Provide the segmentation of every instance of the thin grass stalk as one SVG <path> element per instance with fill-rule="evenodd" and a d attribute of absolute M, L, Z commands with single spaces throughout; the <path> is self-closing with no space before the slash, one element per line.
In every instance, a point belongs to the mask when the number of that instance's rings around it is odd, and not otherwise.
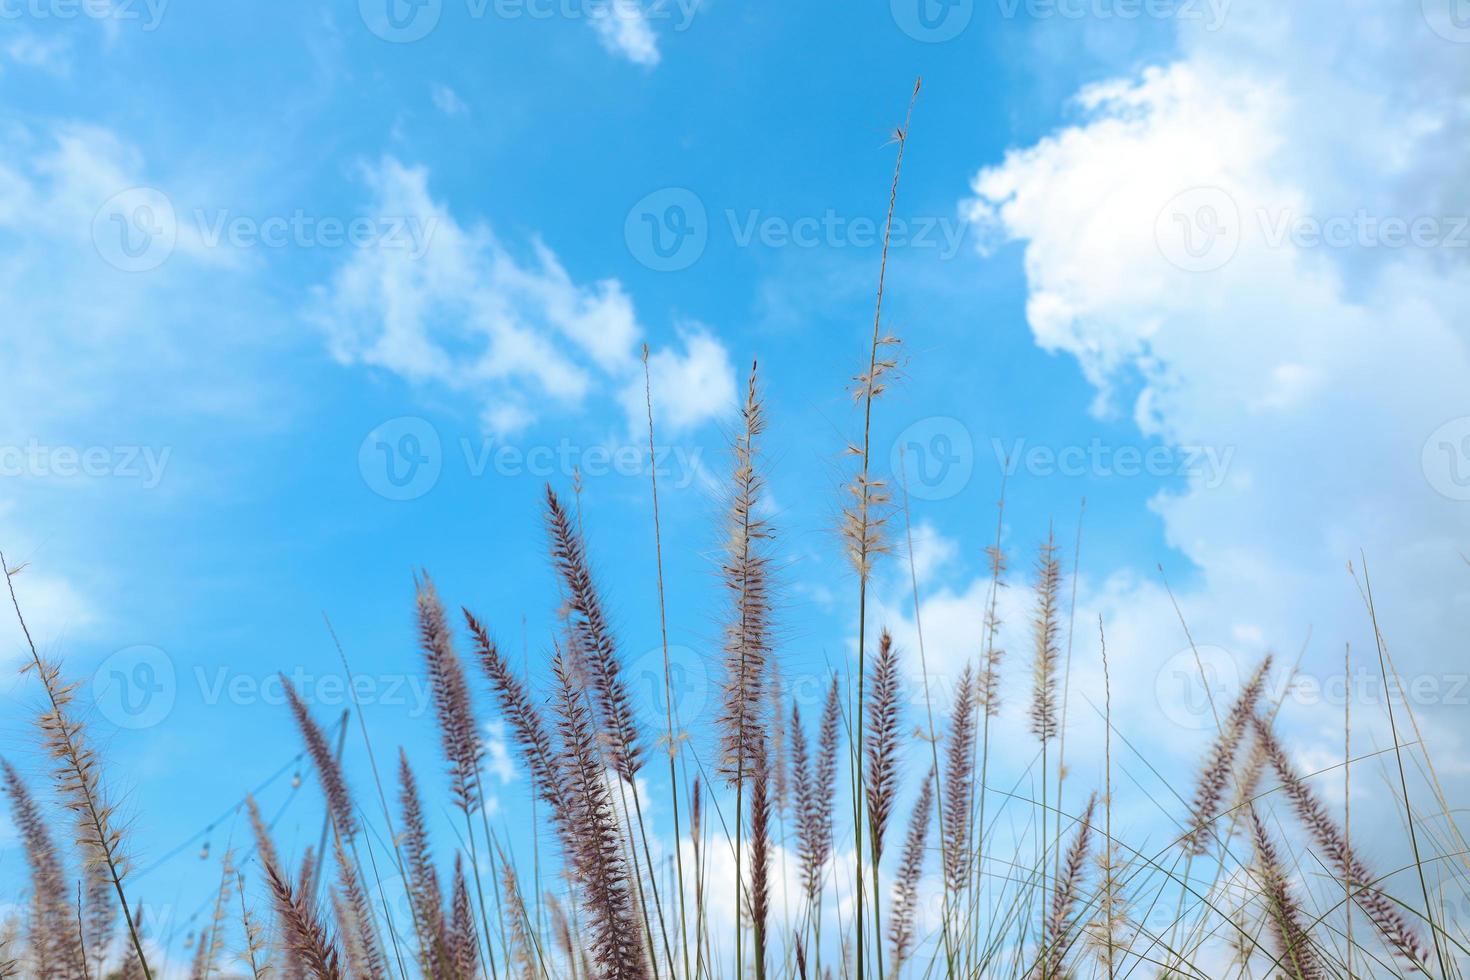
<path fill-rule="evenodd" d="M 44 664 L 38 653 L 18 603 L 13 580 L 15 574 L 0 551 L 0 569 L 4 572 L 11 601 L 31 655 L 31 666 L 41 680 L 47 693 L 50 710 L 41 720 L 49 751 L 58 764 L 56 775 L 60 790 L 71 808 L 80 813 L 86 831 L 80 844 L 93 853 L 93 859 L 104 863 L 128 926 L 130 939 L 147 980 L 153 978 L 121 883 L 127 868 L 121 850 L 121 834 L 111 826 L 112 809 L 101 796 L 99 765 L 95 755 L 86 743 L 82 726 L 66 713 L 75 688 L 62 684 L 58 669 Z"/>
<path fill-rule="evenodd" d="M 681 754 L 680 743 L 675 734 L 675 713 L 672 675 L 669 654 L 667 616 L 662 556 L 662 543 L 657 476 L 657 452 L 655 440 L 648 344 L 642 346 L 645 388 L 645 405 L 648 423 L 651 502 L 655 543 L 655 558 L 661 646 L 665 688 L 665 708 L 667 729 L 670 795 L 675 842 L 681 840 L 678 782 L 675 760 Z M 679 929 L 685 978 L 692 978 L 691 971 L 682 848 L 675 847 L 680 925 Z"/>
<path fill-rule="evenodd" d="M 916 80 L 903 126 L 895 129 L 893 139 L 898 148 L 890 191 L 882 245 L 869 361 L 866 372 L 858 377 L 855 394 L 864 404 L 862 448 L 852 450 L 861 460 L 860 472 L 848 490 L 856 501 L 845 512 L 843 531 L 848 541 L 847 551 L 859 577 L 857 722 L 853 749 L 854 765 L 853 813 L 857 878 L 856 962 L 858 980 L 866 980 L 864 930 L 863 778 L 861 763 L 864 745 L 864 687 L 866 675 L 866 627 L 867 591 L 873 559 L 886 550 L 881 531 L 886 519 L 881 513 L 889 496 L 882 483 L 870 476 L 873 401 L 884 391 L 883 377 L 897 366 L 893 360 L 880 357 L 880 351 L 896 344 L 898 340 L 881 334 L 882 306 L 893 219 L 904 151 L 913 108 L 922 82 Z M 879 880 L 875 859 L 872 874 L 875 937 L 880 976 L 882 968 Z"/>

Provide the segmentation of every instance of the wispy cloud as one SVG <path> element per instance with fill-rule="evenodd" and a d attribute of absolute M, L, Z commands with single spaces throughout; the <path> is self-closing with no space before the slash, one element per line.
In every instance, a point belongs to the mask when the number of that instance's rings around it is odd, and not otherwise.
<path fill-rule="evenodd" d="M 515 432 L 549 411 L 575 411 L 604 387 L 622 391 L 631 429 L 642 416 L 642 383 L 641 344 L 645 333 L 621 284 L 613 278 L 579 285 L 546 244 L 533 240 L 526 259 L 519 258 L 483 224 L 463 226 L 445 206 L 429 197 L 427 170 L 388 158 L 364 171 L 379 214 L 415 218 L 428 234 L 422 255 L 385 245 L 356 251 L 316 293 L 307 316 L 324 330 L 333 355 L 341 361 L 389 370 L 416 384 L 432 384 L 480 400 L 485 426 L 497 433 Z M 649 363 L 665 426 L 685 431 L 726 411 L 735 401 L 733 372 L 723 345 L 702 327 L 682 329 L 679 345 L 653 350 Z"/>

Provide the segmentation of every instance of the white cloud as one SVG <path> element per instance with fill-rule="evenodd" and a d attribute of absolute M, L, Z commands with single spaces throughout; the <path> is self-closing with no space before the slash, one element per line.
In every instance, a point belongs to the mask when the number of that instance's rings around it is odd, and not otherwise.
<path fill-rule="evenodd" d="M 661 430 L 676 433 L 690 430 L 705 420 L 722 414 L 736 403 L 735 375 L 726 349 L 707 329 L 692 324 L 680 330 L 684 349 L 683 353 L 667 348 L 649 354 L 649 378 L 656 421 Z M 640 375 L 629 382 L 622 395 L 622 401 L 633 431 L 638 431 L 638 421 L 645 417 L 646 409 L 643 379 Z"/>
<path fill-rule="evenodd" d="M 590 12 L 590 23 L 606 50 L 626 58 L 633 63 L 651 68 L 661 61 L 656 37 L 643 10 L 636 0 L 611 0 L 611 2 L 592 5 Z"/>
<path fill-rule="evenodd" d="M 1180 603 L 1198 642 L 1229 647 L 1246 663 L 1267 642 L 1290 657 L 1309 630 L 1314 632 L 1305 667 L 1321 677 L 1339 671 L 1343 641 L 1352 641 L 1364 663 L 1374 655 L 1366 614 L 1344 564 L 1366 552 L 1384 627 L 1402 673 L 1442 677 L 1462 664 L 1470 581 L 1460 555 L 1470 522 L 1455 479 L 1470 460 L 1453 431 L 1437 445 L 1425 443 L 1445 422 L 1467 416 L 1466 234 L 1458 218 L 1470 213 L 1462 166 L 1450 150 L 1467 135 L 1463 95 L 1470 75 L 1462 46 L 1446 42 L 1415 15 L 1390 16 L 1369 2 L 1284 4 L 1239 0 L 1217 33 L 1182 25 L 1178 60 L 1085 89 L 1077 98 L 1083 119 L 977 173 L 967 211 L 995 236 L 1024 243 L 1030 328 L 1040 346 L 1073 355 L 1099 391 L 1098 413 L 1129 406 L 1140 431 L 1170 443 L 1235 449 L 1231 469 L 1218 489 L 1198 480 L 1152 501 L 1170 544 L 1200 569 L 1199 584 L 1180 591 Z M 1117 666 L 1140 671 L 1124 698 L 1153 693 L 1152 677 L 1184 643 L 1171 605 L 1156 585 L 1115 578 L 1083 589 L 1086 663 L 1096 663 L 1096 612 L 1106 613 Z M 1389 242 L 1383 221 L 1424 219 L 1459 242 Z M 1349 232 L 1341 246 L 1313 244 L 1309 231 L 1335 221 Z M 1459 738 L 1442 726 L 1441 757 L 1460 751 Z M 1287 713 L 1309 723 L 1312 707 L 1292 704 Z M 1465 710 L 1441 704 L 1419 706 L 1428 713 Z M 945 595 L 931 599 L 940 623 Z"/>
<path fill-rule="evenodd" d="M 52 74 L 64 77 L 69 75 L 71 70 L 70 43 L 66 37 L 60 36 L 42 38 L 27 32 L 20 32 L 13 35 L 3 46 L 3 52 L 10 61 L 19 66 L 46 71 Z"/>
<path fill-rule="evenodd" d="M 453 89 L 446 85 L 436 83 L 432 90 L 432 101 L 436 108 L 445 115 L 452 117 L 468 113 L 468 106 L 464 103 Z"/>
<path fill-rule="evenodd" d="M 417 384 L 434 384 L 481 399 L 486 426 L 501 434 L 529 425 L 545 408 L 576 410 L 597 389 L 609 383 L 619 390 L 642 390 L 641 329 L 622 284 L 610 278 L 587 285 L 575 283 L 553 252 L 540 241 L 532 243 L 530 262 L 517 259 L 484 224 L 465 226 L 429 195 L 427 170 L 387 159 L 365 171 L 377 214 L 418 219 L 427 236 L 422 254 L 385 244 L 357 251 L 315 295 L 308 317 L 325 331 L 333 355 L 341 361 L 390 370 Z M 681 351 L 661 348 L 650 355 L 661 421 L 676 430 L 689 429 L 733 406 L 733 381 L 723 347 L 706 330 L 684 330 Z M 626 397 L 630 431 L 637 431 L 643 417 L 642 400 Z"/>

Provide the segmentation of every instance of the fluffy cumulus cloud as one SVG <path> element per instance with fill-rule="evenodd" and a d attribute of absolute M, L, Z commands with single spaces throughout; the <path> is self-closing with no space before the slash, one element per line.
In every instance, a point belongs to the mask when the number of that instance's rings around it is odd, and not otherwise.
<path fill-rule="evenodd" d="M 635 64 L 651 68 L 660 62 L 657 38 L 642 7 L 634 0 L 611 0 L 611 2 L 593 5 L 590 12 L 590 24 L 606 50 Z"/>
<path fill-rule="evenodd" d="M 1352 642 L 1363 688 L 1379 669 L 1363 600 L 1346 567 L 1366 559 L 1381 623 L 1399 671 L 1422 685 L 1414 700 L 1433 754 L 1448 767 L 1463 751 L 1465 640 L 1470 607 L 1470 571 L 1463 556 L 1470 519 L 1470 363 L 1464 314 L 1470 295 L 1470 194 L 1459 154 L 1470 126 L 1464 98 L 1470 63 L 1448 17 L 1374 4 L 1237 0 L 1216 30 L 1182 22 L 1174 58 L 1077 93 L 1077 121 L 977 172 L 964 208 L 986 232 L 988 251 L 1019 242 L 1029 285 L 1027 320 L 1039 346 L 1074 357 L 1097 390 L 1095 412 L 1129 414 L 1141 432 L 1176 445 L 1213 446 L 1235 452 L 1221 486 L 1198 480 L 1152 501 L 1170 543 L 1194 568 L 1177 600 L 1198 644 L 1218 648 L 1225 674 L 1243 670 L 1267 648 L 1291 662 L 1309 634 L 1303 670 L 1321 679 L 1341 674 L 1344 644 Z M 1187 640 L 1158 576 L 1121 572 L 1083 581 L 1079 596 L 1078 681 L 1097 698 L 1097 614 L 1107 619 L 1117 698 L 1153 718 L 1178 714 L 1167 681 Z M 978 584 L 928 595 L 923 626 L 932 651 L 973 651 L 986 589 Z M 1325 745 L 1340 759 L 1340 699 L 1314 695 L 1291 699 L 1283 717 L 1302 741 L 1304 758 Z M 1386 738 L 1381 699 L 1371 690 L 1369 706 L 1354 709 L 1364 744 Z M 1012 594 L 1010 621 L 1024 631 L 1025 603 Z M 1187 754 L 1199 743 L 1183 738 L 1166 740 Z"/>
<path fill-rule="evenodd" d="M 517 257 L 484 225 L 465 226 L 429 194 L 427 170 L 387 159 L 366 171 L 377 214 L 401 216 L 420 231 L 419 246 L 388 241 L 355 253 L 316 294 L 309 315 L 324 331 L 338 360 L 390 370 L 417 384 L 432 384 L 481 399 L 486 427 L 497 433 L 513 432 L 531 423 L 544 409 L 575 411 L 595 392 L 610 385 L 623 392 L 630 433 L 642 417 L 642 330 L 630 300 L 616 279 L 577 284 L 545 243 L 531 243 L 528 260 Z M 689 430 L 735 405 L 734 376 L 725 349 L 708 331 L 692 325 L 681 331 L 678 346 L 650 351 L 649 367 L 662 425 L 675 432 Z"/>

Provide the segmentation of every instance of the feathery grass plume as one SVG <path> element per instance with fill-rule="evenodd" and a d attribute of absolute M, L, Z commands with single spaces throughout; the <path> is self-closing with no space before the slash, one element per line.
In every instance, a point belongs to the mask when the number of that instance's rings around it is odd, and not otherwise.
<path fill-rule="evenodd" d="M 343 932 L 344 937 L 351 935 L 355 948 L 360 951 L 361 965 L 353 970 L 355 976 L 382 978 L 387 976 L 388 967 L 376 926 L 372 904 L 353 861 L 346 852 L 342 840 L 339 836 L 334 839 L 334 857 L 337 868 L 338 882 L 352 929 L 351 933 Z"/>
<path fill-rule="evenodd" d="M 446 966 L 443 962 L 444 942 L 442 908 L 443 897 L 432 856 L 416 779 L 405 752 L 399 748 L 399 797 L 402 819 L 399 841 L 404 855 L 408 896 L 419 928 L 420 962 L 428 973 L 442 972 Z"/>
<path fill-rule="evenodd" d="M 123 961 L 120 968 L 115 975 L 110 976 L 108 980 L 142 980 L 145 976 L 141 960 L 135 948 L 128 946 L 123 950 Z M 134 933 L 140 937 L 144 935 L 142 923 L 142 909 L 136 913 L 133 923 Z M 288 977 L 287 980 L 296 980 L 296 977 Z"/>
<path fill-rule="evenodd" d="M 771 650 L 769 576 L 771 561 L 768 544 L 773 534 L 769 523 L 758 515 L 764 483 L 756 464 L 756 442 L 765 425 L 753 363 L 741 415 L 742 429 L 733 448 L 734 462 L 720 573 L 731 607 L 724 642 L 725 661 L 724 702 L 718 721 L 721 732 L 720 772 L 729 783 L 750 779 L 764 750 L 761 744 L 764 721 L 765 687 Z"/>
<path fill-rule="evenodd" d="M 1320 980 L 1324 975 L 1302 921 L 1303 913 L 1291 893 L 1285 871 L 1270 835 L 1255 809 L 1251 806 L 1249 813 L 1257 865 L 1267 905 L 1266 913 L 1275 943 L 1276 960 L 1294 980 Z"/>
<path fill-rule="evenodd" d="M 264 936 L 264 932 L 253 915 L 246 901 L 244 879 L 243 874 L 236 873 L 236 888 L 240 904 L 242 935 L 245 945 L 240 958 L 250 968 L 252 979 L 259 980 L 273 973 L 269 957 L 269 950 Z"/>
<path fill-rule="evenodd" d="M 339 888 L 330 888 L 329 893 L 329 901 L 346 962 L 348 975 L 353 978 L 366 975 L 370 972 L 350 908 Z"/>
<path fill-rule="evenodd" d="M 199 937 L 194 976 L 198 980 L 205 980 L 214 971 L 224 945 L 226 920 L 229 899 L 236 872 L 233 863 L 233 852 L 227 849 L 221 860 L 221 878 L 208 930 Z"/>
<path fill-rule="evenodd" d="M 794 819 L 796 825 L 801 875 L 804 890 L 809 900 L 814 903 L 820 891 L 824 867 L 832 848 L 832 811 L 835 800 L 836 748 L 838 711 L 834 710 L 836 681 L 834 677 L 825 706 L 819 735 L 818 756 L 814 766 L 809 754 L 808 742 L 798 706 L 793 703 L 790 725 L 790 762 L 792 782 Z"/>
<path fill-rule="evenodd" d="M 262 865 L 281 867 L 275 843 L 253 796 L 247 793 L 246 800 L 247 812 L 256 844 L 256 851 Z M 296 952 L 289 946 L 282 950 L 283 955 L 282 980 L 302 980 L 302 964 Z M 281 935 L 289 935 L 289 925 L 277 910 L 277 918 Z M 309 878 L 304 877 L 303 881 L 309 884 Z"/>
<path fill-rule="evenodd" d="M 868 691 L 869 703 L 868 719 L 869 735 L 865 748 L 867 769 L 866 789 L 874 861 L 881 859 L 885 833 L 897 790 L 897 759 L 901 731 L 898 653 L 886 628 L 881 634 Z"/>
<path fill-rule="evenodd" d="M 1096 908 L 1084 934 L 1087 948 L 1092 951 L 1103 968 L 1105 976 L 1113 978 L 1121 965 L 1122 956 L 1128 949 L 1135 929 L 1129 904 L 1121 889 L 1127 876 L 1127 864 L 1116 842 L 1104 841 L 1097 855 L 1098 870 L 1101 883 L 1096 898 Z"/>
<path fill-rule="evenodd" d="M 630 879 L 624 856 L 624 840 L 614 808 L 591 717 L 581 685 L 559 651 L 552 664 L 559 685 L 554 705 L 563 746 L 561 764 L 566 796 L 569 859 L 580 882 L 585 907 L 591 922 L 591 935 L 583 941 L 601 972 L 611 980 L 645 980 L 649 976 L 640 924 L 635 914 Z"/>
<path fill-rule="evenodd" d="M 312 877 L 310 868 L 306 869 L 301 886 L 293 887 L 273 861 L 264 861 L 264 869 L 277 913 L 285 927 L 284 943 L 299 959 L 314 980 L 343 980 L 340 954 L 326 927 L 308 896 L 307 887 Z"/>
<path fill-rule="evenodd" d="M 126 910 L 121 883 L 127 872 L 127 863 L 122 853 L 121 832 L 114 827 L 115 808 L 106 799 L 101 785 L 99 761 L 87 742 L 83 725 L 69 711 L 77 685 L 62 682 L 58 665 L 37 658 L 25 669 L 37 672 L 46 688 L 51 706 L 38 720 L 45 747 L 55 763 L 54 775 L 64 806 L 77 816 L 77 833 L 75 843 L 80 851 L 84 868 L 106 875 Z"/>
<path fill-rule="evenodd" d="M 584 659 L 591 690 L 605 736 L 607 750 L 614 772 L 630 783 L 642 764 L 642 749 L 629 693 L 620 672 L 620 662 L 612 634 L 603 612 L 599 595 L 593 582 L 580 531 L 575 527 L 549 484 L 546 488 L 546 519 L 551 538 L 551 556 L 567 590 L 568 625 L 575 642 L 575 650 Z"/>
<path fill-rule="evenodd" d="M 4 571 L 12 605 L 32 658 L 22 672 L 35 671 L 46 691 L 50 708 L 37 719 L 44 745 L 55 764 L 53 776 L 65 806 L 78 816 L 79 834 L 76 843 L 82 852 L 84 862 L 105 866 L 129 927 L 131 941 L 148 980 L 151 974 L 132 921 L 132 916 L 122 885 L 128 867 L 122 848 L 121 833 L 113 828 L 114 807 L 108 803 L 102 787 L 99 759 L 87 743 L 84 726 L 72 717 L 69 710 L 77 685 L 62 682 L 59 666 L 42 660 L 31 637 L 15 592 L 13 579 L 19 570 L 10 568 L 0 552 L 0 570 Z"/>
<path fill-rule="evenodd" d="M 533 952 L 528 928 L 529 918 L 520 891 L 518 879 L 512 862 L 502 853 L 501 858 L 502 880 L 506 909 L 510 922 L 510 945 L 508 969 L 512 964 L 523 980 L 531 980 L 535 975 Z"/>
<path fill-rule="evenodd" d="M 476 726 L 468 685 L 460 659 L 454 649 L 452 634 L 432 579 L 425 571 L 421 581 L 416 580 L 416 604 L 420 642 L 441 737 L 442 751 L 449 765 L 451 791 L 456 807 L 467 815 L 478 811 L 482 801 L 479 780 L 479 764 L 483 749 Z"/>
<path fill-rule="evenodd" d="M 448 940 L 449 955 L 455 977 L 471 980 L 479 976 L 479 940 L 467 882 L 464 874 L 462 854 L 456 851 L 452 883 Z"/>
<path fill-rule="evenodd" d="M 0 926 L 0 980 L 7 980 L 18 975 L 22 960 L 15 953 L 15 947 L 19 939 L 20 924 L 16 916 L 8 916 Z"/>
<path fill-rule="evenodd" d="M 750 851 L 751 882 L 750 889 L 750 916 L 755 936 L 754 967 L 756 980 L 763 980 L 766 974 L 772 867 L 772 842 L 770 828 L 772 809 L 767 754 L 763 749 L 756 756 L 751 788 Z"/>
<path fill-rule="evenodd" d="M 540 711 L 525 685 L 509 666 L 485 628 L 467 609 L 463 611 L 474 642 L 478 659 L 490 682 L 492 690 L 502 714 L 510 726 L 513 738 L 531 775 L 535 789 L 551 806 L 553 818 L 560 820 L 565 811 L 556 747 Z"/>
<path fill-rule="evenodd" d="M 349 842 L 356 836 L 358 825 L 353 809 L 352 799 L 338 761 L 330 747 L 327 738 L 286 676 L 279 674 L 291 711 L 316 770 L 336 832 Z"/>
<path fill-rule="evenodd" d="M 12 821 L 21 834 L 21 842 L 25 849 L 25 860 L 31 870 L 31 921 L 28 932 L 32 966 L 39 976 L 66 976 L 81 960 L 81 950 L 69 920 L 71 914 L 66 897 L 65 874 L 47 823 L 20 774 L 4 760 L 4 781 L 12 809 Z"/>
<path fill-rule="evenodd" d="M 1121 889 L 1126 863 L 1112 829 L 1113 792 L 1111 678 L 1103 617 L 1099 614 L 1098 625 L 1104 684 L 1104 836 L 1097 860 L 1100 878 L 1095 911 L 1085 930 L 1085 943 L 1098 959 L 1108 980 L 1113 980 L 1120 965 L 1120 951 L 1126 954 L 1134 932 L 1130 907 Z"/>
<path fill-rule="evenodd" d="M 570 924 L 566 911 L 554 893 L 546 892 L 544 898 L 549 914 L 554 940 L 565 961 L 568 973 L 575 979 L 577 958 Z"/>
<path fill-rule="evenodd" d="M 85 947 L 91 951 L 96 975 L 102 976 L 105 960 L 109 952 L 115 931 L 117 911 L 110 875 L 105 861 L 97 859 L 85 859 L 85 849 L 82 871 L 85 882 L 85 915 L 83 923 L 83 942 Z M 79 833 L 85 837 L 88 829 L 85 816 L 80 814 Z"/>
<path fill-rule="evenodd" d="M 1429 953 L 1419 934 L 1387 895 L 1374 884 L 1376 879 L 1367 867 L 1350 848 L 1341 830 L 1328 814 L 1326 808 L 1295 770 L 1267 722 L 1255 714 L 1253 724 L 1263 751 L 1280 781 L 1288 801 L 1319 847 L 1354 892 L 1357 903 L 1394 951 L 1417 971 L 1429 974 Z"/>
<path fill-rule="evenodd" d="M 1222 724 L 1201 772 L 1192 808 L 1188 833 L 1184 840 L 1193 855 L 1205 855 L 1213 833 L 1213 826 L 1238 753 L 1239 746 L 1247 732 L 1272 662 L 1271 656 L 1267 654 L 1242 690 Z"/>
<path fill-rule="evenodd" d="M 819 728 L 814 778 L 813 809 L 810 816 L 812 845 L 811 866 L 811 887 L 819 888 L 824 866 L 832 857 L 834 846 L 834 813 L 839 732 L 841 712 L 837 680 L 834 676 L 829 687 Z"/>
<path fill-rule="evenodd" d="M 8 761 L 1 762 L 6 790 L 11 799 L 13 824 L 19 832 L 30 873 L 31 889 L 31 912 L 28 930 L 31 968 L 40 976 L 67 976 L 81 959 L 75 934 L 69 923 L 69 910 L 62 864 L 46 822 L 20 775 Z"/>
<path fill-rule="evenodd" d="M 1036 605 L 1033 620 L 1033 684 L 1030 720 L 1032 733 L 1044 743 L 1054 738 L 1058 732 L 1056 667 L 1059 655 L 1058 597 L 1060 582 L 1060 568 L 1054 536 L 1049 530 L 1048 539 L 1041 547 L 1036 565 L 1035 598 Z"/>
<path fill-rule="evenodd" d="M 1235 781 L 1236 791 L 1232 809 L 1241 810 L 1256 797 L 1260 782 L 1268 763 L 1261 741 L 1255 737 L 1251 725 L 1245 737 L 1249 746 L 1236 767 Z"/>
<path fill-rule="evenodd" d="M 942 833 L 944 837 L 944 878 L 946 887 L 952 894 L 961 891 L 968 882 L 970 866 L 969 839 L 969 822 L 973 787 L 974 747 L 976 716 L 975 682 L 972 666 L 967 664 L 962 672 L 956 687 L 946 754 L 943 791 Z"/>
<path fill-rule="evenodd" d="M 1071 945 L 1075 929 L 1074 911 L 1078 900 L 1083 872 L 1089 849 L 1093 818 L 1097 802 L 1097 794 L 1093 792 L 1085 808 L 1076 834 L 1066 853 L 1059 877 L 1054 885 L 1050 913 L 1046 921 L 1042 941 L 1041 955 L 1043 966 L 1042 976 L 1048 978 L 1064 978 L 1063 961 Z"/>
<path fill-rule="evenodd" d="M 817 794 L 805 730 L 802 722 L 799 705 L 792 703 L 789 728 L 789 766 L 792 784 L 792 815 L 797 837 L 803 887 L 809 899 L 814 901 L 820 884 L 820 870 L 816 865 L 817 836 L 813 816 L 816 811 Z"/>
<path fill-rule="evenodd" d="M 893 959 L 891 966 L 894 976 L 898 976 L 904 962 L 912 951 L 915 939 L 915 911 L 930 825 L 937 772 L 931 769 L 925 778 L 911 815 L 894 883 L 889 928 Z"/>
<path fill-rule="evenodd" d="M 787 765 L 784 701 L 779 671 L 773 667 L 769 689 L 770 712 L 768 722 L 770 741 L 767 763 L 771 774 L 773 812 L 778 816 L 786 811 L 789 799 L 790 789 Z"/>
<path fill-rule="evenodd" d="M 999 630 L 1002 624 L 998 611 L 998 598 L 1000 590 L 1006 587 L 1004 577 L 1007 566 L 1006 555 L 999 545 L 999 534 L 996 542 L 985 549 L 991 574 L 991 592 L 984 619 L 984 660 L 979 679 L 978 699 L 981 707 L 987 717 L 992 718 L 998 716 L 1001 704 L 999 692 L 999 668 L 1005 656 L 1005 650 L 997 643 Z"/>

